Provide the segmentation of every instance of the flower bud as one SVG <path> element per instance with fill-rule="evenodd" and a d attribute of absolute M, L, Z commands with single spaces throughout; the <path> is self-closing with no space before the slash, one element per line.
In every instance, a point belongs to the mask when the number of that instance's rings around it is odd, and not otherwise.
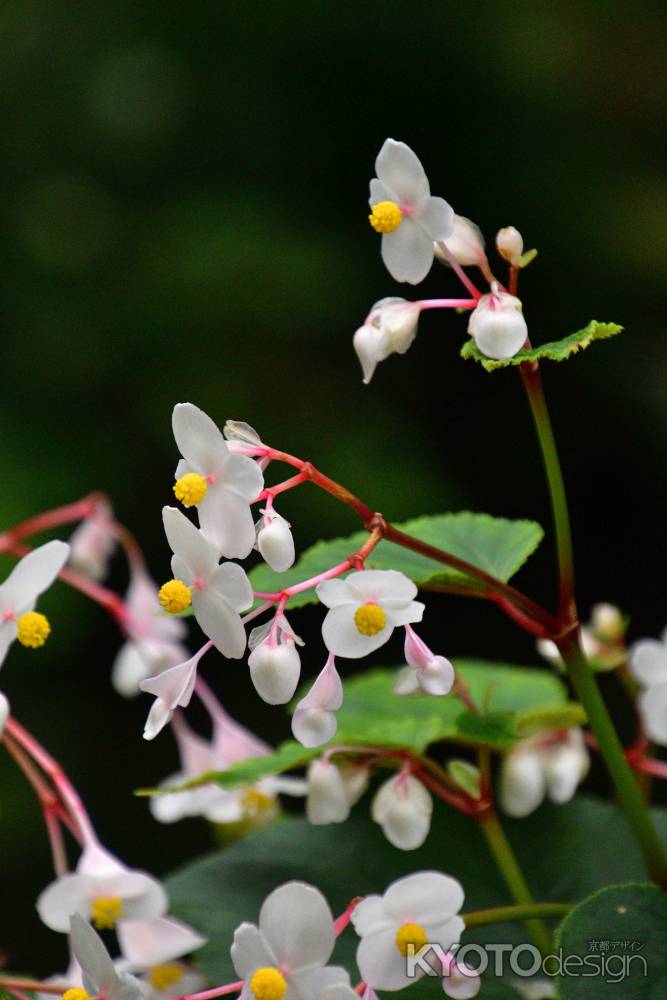
<path fill-rule="evenodd" d="M 499 254 L 507 261 L 514 265 L 517 264 L 523 252 L 523 239 L 519 231 L 515 227 L 511 226 L 500 229 L 496 236 L 496 247 Z"/>
<path fill-rule="evenodd" d="M 612 643 L 622 641 L 625 631 L 625 623 L 619 608 L 609 603 L 597 603 L 591 611 L 591 624 L 593 631 L 600 641 L 607 643 Z"/>
<path fill-rule="evenodd" d="M 0 737 L 1 737 L 6 722 L 10 712 L 10 708 L 9 703 L 5 695 L 0 691 Z"/>
<path fill-rule="evenodd" d="M 502 763 L 499 792 L 499 801 L 502 809 L 507 815 L 517 818 L 522 818 L 533 812 L 543 800 L 546 788 L 546 784 L 542 760 L 539 752 L 520 747 L 506 755 Z"/>
<path fill-rule="evenodd" d="M 225 439 L 230 442 L 235 441 L 250 446 L 261 445 L 262 443 L 258 434 L 253 427 L 245 422 L 232 420 L 227 420 L 223 428 L 223 434 Z"/>
<path fill-rule="evenodd" d="M 112 508 L 106 500 L 100 500 L 94 509 L 79 525 L 72 534 L 69 540 L 70 548 L 69 565 L 96 581 L 104 578 L 107 574 L 110 560 L 116 547 L 117 542 L 114 530 L 114 520 Z"/>
<path fill-rule="evenodd" d="M 378 328 L 365 324 L 356 331 L 353 337 L 353 347 L 361 364 L 364 384 L 369 384 L 371 380 L 378 362 L 385 359 L 391 352 L 387 335 Z"/>
<path fill-rule="evenodd" d="M 342 683 L 335 666 L 334 656 L 330 655 L 325 666 L 319 675 L 308 694 L 298 703 L 292 721 L 292 733 L 303 746 L 310 748 L 319 746 L 329 741 L 337 732 L 337 721 L 334 712 L 343 705 L 343 692 Z"/>
<path fill-rule="evenodd" d="M 452 688 L 455 678 L 455 673 L 452 664 L 443 656 L 434 654 L 408 624 L 405 630 L 404 654 L 408 665 L 416 670 L 416 677 L 418 685 L 427 693 L 436 696 L 446 695 Z"/>
<path fill-rule="evenodd" d="M 412 775 L 401 772 L 382 785 L 374 798 L 371 810 L 372 819 L 381 825 L 385 835 L 392 845 L 403 850 L 414 850 L 423 844 L 429 832 L 433 807 L 431 795 L 424 785 Z"/>
<path fill-rule="evenodd" d="M 464 963 L 457 963 L 452 954 L 446 956 L 444 963 L 442 984 L 445 995 L 455 1000 L 471 1000 L 478 995 L 481 987 L 481 980 L 475 971 Z"/>
<path fill-rule="evenodd" d="M 257 645 L 250 656 L 248 662 L 252 681 L 259 696 L 267 703 L 272 705 L 285 704 L 292 698 L 298 684 L 300 673 L 300 658 L 293 641 L 288 640 L 275 643 L 269 639 Z"/>
<path fill-rule="evenodd" d="M 343 822 L 348 818 L 350 812 L 351 804 L 341 770 L 337 766 L 321 758 L 312 762 L 308 768 L 307 777 L 308 790 L 306 808 L 307 819 L 314 825 L 324 825 Z"/>
<path fill-rule="evenodd" d="M 579 784 L 587 774 L 590 762 L 588 752 L 585 746 L 581 729 L 571 729 L 567 734 L 563 741 L 548 751 L 545 766 L 545 776 L 549 798 L 557 804 L 562 804 L 571 800 Z"/>
<path fill-rule="evenodd" d="M 403 354 L 408 350 L 416 335 L 418 320 L 421 309 L 420 303 L 410 302 L 399 297 L 387 297 L 377 302 L 372 308 L 363 326 L 356 331 L 353 340 L 353 345 L 361 364 L 365 383 L 369 383 L 378 363 L 393 353 Z"/>
<path fill-rule="evenodd" d="M 257 546 L 263 558 L 275 572 L 284 572 L 293 565 L 295 558 L 295 547 L 289 523 L 273 510 L 263 511 L 263 519 L 258 523 Z"/>
<path fill-rule="evenodd" d="M 470 266 L 477 265 L 486 259 L 484 247 L 484 240 L 480 230 L 472 221 L 462 216 L 454 215 L 454 226 L 452 234 L 444 243 L 458 264 L 462 266 Z M 434 248 L 436 257 L 445 265 L 450 266 L 449 260 L 436 243 Z"/>
<path fill-rule="evenodd" d="M 523 346 L 528 336 L 527 325 L 522 313 L 522 306 L 519 299 L 505 292 L 496 291 L 481 297 L 469 320 L 468 331 L 473 337 L 478 348 L 487 357 L 495 359 L 504 359 L 513 357 Z"/>

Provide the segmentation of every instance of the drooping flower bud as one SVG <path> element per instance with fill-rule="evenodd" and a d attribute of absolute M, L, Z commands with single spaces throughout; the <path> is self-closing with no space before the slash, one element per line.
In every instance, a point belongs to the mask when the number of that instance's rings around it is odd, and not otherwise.
<path fill-rule="evenodd" d="M 454 215 L 454 226 L 452 234 L 444 243 L 456 262 L 462 266 L 476 266 L 486 259 L 483 237 L 479 228 L 470 220 L 462 216 Z M 448 259 L 436 243 L 435 248 L 435 256 L 445 265 L 451 266 Z"/>
<path fill-rule="evenodd" d="M 327 742 L 336 734 L 337 722 L 334 712 L 343 705 L 343 692 L 342 683 L 335 666 L 335 659 L 331 654 L 324 667 L 307 695 L 297 705 L 292 721 L 292 731 L 296 739 L 304 746 L 309 748 L 320 746 Z"/>
<path fill-rule="evenodd" d="M 69 564 L 74 568 L 94 580 L 101 580 L 106 576 L 111 558 L 115 550 L 117 542 L 112 508 L 108 501 L 103 499 L 98 502 L 93 510 L 78 526 L 69 538 L 70 550 Z"/>
<path fill-rule="evenodd" d="M 300 673 L 300 658 L 293 640 L 282 637 L 282 641 L 274 642 L 270 638 L 259 644 L 252 652 L 248 661 L 251 678 L 257 692 L 264 701 L 272 705 L 286 704 L 292 697 L 298 684 Z"/>
<path fill-rule="evenodd" d="M 626 626 L 620 609 L 616 606 L 609 603 L 597 603 L 591 610 L 591 627 L 596 636 L 600 641 L 608 643 L 618 642 L 623 639 Z"/>
<path fill-rule="evenodd" d="M 391 778 L 380 787 L 373 801 L 371 812 L 372 819 L 380 824 L 387 839 L 396 847 L 403 850 L 414 850 L 423 844 L 429 832 L 433 807 L 431 795 L 425 786 L 414 776 L 403 771 Z"/>
<path fill-rule="evenodd" d="M 408 624 L 405 629 L 405 636 L 404 651 L 406 660 L 409 666 L 415 669 L 418 684 L 426 693 L 437 696 L 447 695 L 454 684 L 455 674 L 452 664 L 443 656 L 434 654 Z"/>
<path fill-rule="evenodd" d="M 346 821 L 352 808 L 364 793 L 368 785 L 368 768 L 354 764 L 336 765 L 324 757 L 311 763 L 307 773 L 307 793 L 306 812 L 308 820 L 314 825 L 324 825 Z"/>
<path fill-rule="evenodd" d="M 257 526 L 257 547 L 265 562 L 276 572 L 284 572 L 293 565 L 295 558 L 295 547 L 289 523 L 272 508 L 261 511 L 263 515 Z"/>
<path fill-rule="evenodd" d="M 393 353 L 403 354 L 408 350 L 415 338 L 421 306 L 418 302 L 411 302 L 399 297 L 387 297 L 374 304 L 362 327 L 357 330 L 353 339 L 353 345 L 362 366 L 364 384 L 368 384 L 378 363 Z"/>
<path fill-rule="evenodd" d="M 253 427 L 245 422 L 228 419 L 223 428 L 223 435 L 226 440 L 230 442 L 240 442 L 250 446 L 263 444 L 260 437 Z"/>
<path fill-rule="evenodd" d="M 523 252 L 523 239 L 519 231 L 513 226 L 501 228 L 496 236 L 496 247 L 499 254 L 507 261 L 516 266 Z"/>
<path fill-rule="evenodd" d="M 471 1000 L 478 995 L 481 987 L 481 981 L 479 975 L 470 967 L 464 963 L 458 964 L 453 954 L 448 954 L 443 964 L 443 977 L 442 984 L 445 995 L 455 1000 Z"/>
<path fill-rule="evenodd" d="M 512 358 L 523 346 L 528 336 L 527 325 L 522 313 L 522 306 L 519 299 L 507 293 L 495 289 L 492 293 L 482 296 L 470 317 L 468 331 L 473 338 L 479 350 L 489 358 L 498 359 Z"/>

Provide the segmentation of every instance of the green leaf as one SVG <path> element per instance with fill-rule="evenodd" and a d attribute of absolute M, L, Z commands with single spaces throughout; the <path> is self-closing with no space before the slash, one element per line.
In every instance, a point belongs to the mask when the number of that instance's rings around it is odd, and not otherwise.
<path fill-rule="evenodd" d="M 510 746 L 517 740 L 516 717 L 516 712 L 490 712 L 486 714 L 477 714 L 466 710 L 456 721 L 457 734 L 467 742 L 501 748 Z"/>
<path fill-rule="evenodd" d="M 529 350 L 522 350 L 512 357 L 498 360 L 486 357 L 477 347 L 474 340 L 470 338 L 464 345 L 460 353 L 462 358 L 476 360 L 489 372 L 499 368 L 518 365 L 524 362 L 545 360 L 562 361 L 578 351 L 586 348 L 594 341 L 610 338 L 621 332 L 623 327 L 614 323 L 603 323 L 593 320 L 585 328 L 558 341 L 545 343 Z"/>
<path fill-rule="evenodd" d="M 558 943 L 567 959 L 567 974 L 559 975 L 559 996 L 564 1000 L 615 1000 L 619 997 L 630 997 L 634 1000 L 656 1000 L 667 995 L 667 897 L 657 886 L 644 884 L 611 885 L 586 899 L 567 916 L 560 930 Z M 596 962 L 599 971 L 594 974 Z"/>
<path fill-rule="evenodd" d="M 573 701 L 560 706 L 544 709 L 538 709 L 522 714 L 516 725 L 517 732 L 522 738 L 547 729 L 565 729 L 583 725 L 587 722 L 587 717 L 583 706 Z"/>
<path fill-rule="evenodd" d="M 447 762 L 446 769 L 449 777 L 461 788 L 469 795 L 476 799 L 481 798 L 481 774 L 479 768 L 465 760 L 455 759 L 451 759 Z"/>
<path fill-rule="evenodd" d="M 215 852 L 187 866 L 167 880 L 172 912 L 210 938 L 196 958 L 213 983 L 223 983 L 235 978 L 228 954 L 234 930 L 243 921 L 256 921 L 262 901 L 273 888 L 291 879 L 301 879 L 316 885 L 324 893 L 336 915 L 344 910 L 352 896 L 382 892 L 391 881 L 416 870 L 436 869 L 454 876 L 462 883 L 466 895 L 464 912 L 508 903 L 506 889 L 490 857 L 485 840 L 475 822 L 440 804 L 436 806 L 430 834 L 420 852 L 403 852 L 390 847 L 378 826 L 370 821 L 368 800 L 362 800 L 346 824 L 315 828 L 302 819 L 283 820 L 220 852 Z M 575 903 L 613 881 L 638 881 L 644 878 L 644 866 L 621 810 L 614 805 L 583 796 L 564 806 L 546 805 L 525 820 L 504 823 L 536 900 Z M 525 943 L 527 937 L 521 923 L 493 925 L 464 933 L 463 942 Z M 353 973 L 357 938 L 350 927 L 340 938 L 333 961 L 342 963 Z M 421 993 L 443 997 L 441 984 L 430 982 L 405 994 L 420 1000 Z M 597 925 L 594 937 L 617 937 L 606 918 Z M 494 979 L 487 972 L 480 996 L 501 998 L 502 992 L 491 993 Z M 667 812 L 654 810 L 660 834 L 667 838 Z M 616 989 L 613 998 L 650 996 Z M 626 937 L 642 937 L 634 926 Z M 664 971 L 664 938 L 662 960 L 654 969 Z M 655 990 L 650 1000 L 656 1000 L 665 994 Z"/>
<path fill-rule="evenodd" d="M 505 582 L 513 576 L 538 546 L 543 536 L 542 528 L 533 521 L 496 518 L 486 514 L 460 512 L 451 514 L 423 516 L 396 526 L 400 530 L 466 561 Z M 477 581 L 436 561 L 383 539 L 366 561 L 367 569 L 394 569 L 402 572 L 421 587 L 479 593 L 485 589 Z M 254 590 L 273 593 L 315 576 L 343 561 L 357 550 L 368 537 L 367 532 L 361 531 L 347 537 L 318 542 L 303 553 L 296 564 L 285 573 L 277 574 L 265 564 L 255 567 L 249 575 Z M 287 607 L 295 608 L 317 601 L 314 589 L 292 597 Z"/>

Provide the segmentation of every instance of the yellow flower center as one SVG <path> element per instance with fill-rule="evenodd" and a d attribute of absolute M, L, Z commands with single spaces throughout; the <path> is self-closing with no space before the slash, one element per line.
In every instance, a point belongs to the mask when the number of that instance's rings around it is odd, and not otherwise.
<path fill-rule="evenodd" d="M 386 626 L 387 620 L 385 612 L 379 605 L 373 603 L 369 603 L 359 607 L 356 611 L 354 617 L 354 622 L 359 633 L 368 636 L 373 636 L 379 633 Z"/>
<path fill-rule="evenodd" d="M 164 584 L 160 589 L 158 596 L 160 605 L 170 614 L 176 614 L 185 610 L 190 606 L 192 597 L 190 588 L 180 580 L 172 579 Z"/>
<path fill-rule="evenodd" d="M 257 970 L 253 975 L 250 981 L 250 988 L 256 1000 L 283 1000 L 287 990 L 287 983 L 283 975 L 278 969 L 271 967 L 264 967 Z"/>
<path fill-rule="evenodd" d="M 17 622 L 18 632 L 17 636 L 20 643 L 26 647 L 37 648 L 43 646 L 51 631 L 49 622 L 45 615 L 32 611 L 25 613 L 18 617 Z"/>
<path fill-rule="evenodd" d="M 206 495 L 208 488 L 207 482 L 205 477 L 197 473 L 188 473 L 178 479 L 174 485 L 173 490 L 177 499 L 182 502 L 184 506 L 188 507 L 196 505 L 202 501 Z"/>
<path fill-rule="evenodd" d="M 75 987 L 67 990 L 62 994 L 61 1000 L 90 1000 L 88 992 L 84 989 L 80 987 Z"/>
<path fill-rule="evenodd" d="M 247 816 L 253 817 L 269 809 L 273 806 L 273 801 L 269 796 L 255 788 L 248 788 L 243 793 L 241 801 L 244 812 Z"/>
<path fill-rule="evenodd" d="M 122 901 L 117 897 L 98 897 L 92 902 L 91 909 L 91 918 L 98 930 L 109 929 L 113 929 L 118 919 L 121 918 L 123 911 Z"/>
<path fill-rule="evenodd" d="M 409 947 L 412 946 L 415 952 L 419 951 L 422 947 L 428 943 L 428 936 L 425 930 L 421 925 L 414 923 L 406 923 L 400 927 L 396 934 L 395 940 L 396 946 L 401 955 L 405 957 L 408 955 Z"/>
<path fill-rule="evenodd" d="M 177 963 L 156 965 L 150 969 L 149 978 L 150 985 L 160 992 L 165 990 L 179 982 L 183 977 L 183 969 L 181 965 Z"/>
<path fill-rule="evenodd" d="M 403 216 L 400 206 L 392 201 L 386 200 L 373 205 L 369 219 L 372 228 L 377 232 L 383 234 L 391 233 L 398 229 L 403 220 Z"/>

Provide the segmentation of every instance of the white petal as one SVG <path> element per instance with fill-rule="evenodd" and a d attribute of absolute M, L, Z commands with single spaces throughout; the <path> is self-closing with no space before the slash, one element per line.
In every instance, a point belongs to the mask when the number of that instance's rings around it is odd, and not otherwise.
<path fill-rule="evenodd" d="M 402 850 L 414 850 L 423 844 L 429 833 L 433 806 L 430 794 L 423 784 L 412 776 L 399 775 L 390 779 L 379 788 L 372 805 L 371 812 L 373 820 L 381 825 L 386 838 L 396 847 Z"/>
<path fill-rule="evenodd" d="M 349 1000 L 358 1000 L 358 996 L 352 990 L 349 984 L 350 980 L 349 974 L 343 968 L 332 966 L 328 966 L 301 971 L 289 976 L 289 991 L 284 1000 L 331 1000 Z"/>
<path fill-rule="evenodd" d="M 332 914 L 326 901 L 320 892 L 310 885 L 295 881 L 286 884 L 273 891 L 266 899 L 260 911 L 259 928 L 281 965 L 294 972 L 326 964 L 333 950 L 335 938 Z"/>
<path fill-rule="evenodd" d="M 316 592 L 319 601 L 329 608 L 332 608 L 347 604 L 358 603 L 356 593 L 352 591 L 348 585 L 347 580 L 338 578 L 324 581 L 317 585 Z"/>
<path fill-rule="evenodd" d="M 364 635 L 358 631 L 354 618 L 358 605 L 348 604 L 331 608 L 327 614 L 322 625 L 322 635 L 327 649 L 333 654 L 347 658 L 360 658 L 369 654 L 383 645 L 390 637 L 393 631 L 393 625 L 388 622 L 381 631 L 372 636 Z"/>
<path fill-rule="evenodd" d="M 376 175 L 379 179 L 401 204 L 407 203 L 415 207 L 430 195 L 429 183 L 422 165 L 415 153 L 404 142 L 386 139 L 375 162 Z"/>
<path fill-rule="evenodd" d="M 235 931 L 233 943 L 231 947 L 231 958 L 237 974 L 244 979 L 249 978 L 256 969 L 267 966 L 274 967 L 279 964 L 277 958 L 262 934 L 254 924 L 244 922 Z"/>
<path fill-rule="evenodd" d="M 154 702 L 147 717 L 143 733 L 143 738 L 148 741 L 154 739 L 170 721 L 173 713 L 161 699 L 157 698 Z"/>
<path fill-rule="evenodd" d="M 218 564 L 218 554 L 214 547 L 205 539 L 203 535 L 181 511 L 173 507 L 165 506 L 163 510 L 163 520 L 166 536 L 173 553 L 188 566 L 193 576 L 205 580 Z"/>
<path fill-rule="evenodd" d="M 455 673 L 453 665 L 444 656 L 436 656 L 429 665 L 416 672 L 419 685 L 425 692 L 433 696 L 443 696 L 449 693 L 455 681 Z"/>
<path fill-rule="evenodd" d="M 37 899 L 36 907 L 40 918 L 45 925 L 54 931 L 63 932 L 68 932 L 72 914 L 80 914 L 84 917 L 89 917 L 91 900 L 90 887 L 90 880 L 87 876 L 78 874 L 68 874 L 57 879 L 44 889 Z"/>
<path fill-rule="evenodd" d="M 197 666 L 202 654 L 198 653 L 190 659 L 158 674 L 153 677 L 147 678 L 140 683 L 141 690 L 151 694 L 163 701 L 170 710 L 174 710 L 177 706 L 186 707 L 189 703 L 196 678 Z"/>
<path fill-rule="evenodd" d="M 247 500 L 230 490 L 226 489 L 222 483 L 210 487 L 206 495 L 197 508 L 200 526 L 203 535 L 215 548 L 217 552 L 228 558 L 246 558 L 255 544 L 255 530 L 252 512 Z"/>
<path fill-rule="evenodd" d="M 12 620 L 0 621 L 0 667 L 5 659 L 10 646 L 16 637 L 18 631 L 16 621 Z"/>
<path fill-rule="evenodd" d="M 226 562 L 216 568 L 210 577 L 208 587 L 210 591 L 215 591 L 237 612 L 244 612 L 253 604 L 253 589 L 243 568 L 236 563 Z"/>
<path fill-rule="evenodd" d="M 521 303 L 517 298 L 506 293 L 500 292 L 482 296 L 469 318 L 468 331 L 474 339 L 479 350 L 488 357 L 496 359 L 504 359 L 512 357 L 522 348 L 528 335 L 526 322 L 521 309 Z"/>
<path fill-rule="evenodd" d="M 257 692 L 264 701 L 272 705 L 285 704 L 290 701 L 296 689 L 299 679 L 301 666 L 299 655 L 292 641 L 274 645 L 266 641 L 252 651 L 248 661 L 251 678 Z"/>
<path fill-rule="evenodd" d="M 122 954 L 133 966 L 145 968 L 172 961 L 190 953 L 203 946 L 207 939 L 198 934 L 190 927 L 171 917 L 162 917 L 151 920 L 140 921 L 124 920 L 118 922 L 117 935 Z"/>
<path fill-rule="evenodd" d="M 383 607 L 387 615 L 387 619 L 394 627 L 417 623 L 421 621 L 425 610 L 425 606 L 422 602 L 414 601 L 407 605 L 393 608 L 391 600 L 384 600 Z"/>
<path fill-rule="evenodd" d="M 394 693 L 401 696 L 413 694 L 420 689 L 420 684 L 417 675 L 417 670 L 410 666 L 406 666 L 397 672 L 393 687 Z"/>
<path fill-rule="evenodd" d="M 452 235 L 454 228 L 454 212 L 450 205 L 441 197 L 430 197 L 420 208 L 416 216 L 416 220 L 425 230 L 433 242 L 446 240 Z"/>
<path fill-rule="evenodd" d="M 454 878 L 437 871 L 423 871 L 395 880 L 384 893 L 384 903 L 388 913 L 401 923 L 413 922 L 423 924 L 447 923 L 451 916 L 458 914 L 464 904 L 464 894 L 461 884 Z M 443 943 L 443 948 L 450 945 Z"/>
<path fill-rule="evenodd" d="M 567 802 L 573 797 L 580 782 L 588 771 L 588 755 L 585 749 L 566 744 L 561 746 L 553 748 L 547 756 L 545 763 L 545 777 L 549 798 L 554 802 L 560 804 Z"/>
<path fill-rule="evenodd" d="M 370 180 L 369 193 L 369 205 L 372 207 L 380 202 L 385 200 L 396 201 L 397 197 L 396 193 L 387 188 L 377 177 Z"/>
<path fill-rule="evenodd" d="M 264 479 L 262 471 L 258 464 L 252 458 L 242 455 L 231 454 L 225 466 L 225 486 L 249 502 L 257 498 L 264 485 Z"/>
<path fill-rule="evenodd" d="M 308 792 L 306 807 L 307 819 L 314 825 L 325 825 L 332 823 L 344 822 L 350 815 L 350 801 L 340 769 L 332 763 L 322 760 L 315 760 L 310 765 L 307 772 Z"/>
<path fill-rule="evenodd" d="M 662 746 L 667 746 L 667 683 L 660 683 L 643 692 L 639 698 L 638 704 L 648 735 L 653 741 Z"/>
<path fill-rule="evenodd" d="M 147 677 L 147 665 L 140 653 L 137 645 L 132 642 L 126 642 L 121 648 L 115 659 L 112 669 L 111 680 L 113 686 L 117 693 L 127 698 L 132 698 L 138 695 L 140 691 L 139 683 Z"/>
<path fill-rule="evenodd" d="M 35 549 L 24 557 L 14 568 L 1 587 L 3 608 L 9 602 L 17 615 L 32 606 L 38 596 L 50 587 L 67 560 L 70 550 L 69 545 L 55 539 Z"/>
<path fill-rule="evenodd" d="M 418 965 L 416 970 L 417 974 L 413 979 L 407 977 L 406 971 L 407 965 L 406 960 L 399 951 L 396 945 L 395 937 L 400 925 L 377 931 L 362 938 L 357 951 L 356 960 L 363 980 L 374 989 L 399 990 L 413 983 L 421 974 Z"/>
<path fill-rule="evenodd" d="M 246 633 L 238 613 L 216 592 L 207 590 L 194 590 L 192 602 L 196 619 L 202 630 L 224 656 L 231 658 L 238 659 L 243 656 L 246 645 Z"/>
<path fill-rule="evenodd" d="M 100 938 L 90 925 L 79 914 L 73 914 L 69 923 L 70 933 L 70 941 L 73 953 L 81 968 L 83 975 L 84 986 L 91 995 L 109 991 L 113 987 L 117 985 L 118 979 L 110 957 Z"/>
<path fill-rule="evenodd" d="M 471 1000 L 480 993 L 481 981 L 479 976 L 465 965 L 460 966 L 454 961 L 449 972 L 443 979 L 443 988 L 445 995 L 455 1000 Z"/>
<path fill-rule="evenodd" d="M 295 739 L 308 749 L 324 745 L 335 736 L 338 726 L 337 720 L 334 713 L 320 708 L 304 709 L 297 708 L 293 715 L 291 728 Z"/>
<path fill-rule="evenodd" d="M 2 736 L 3 730 L 10 713 L 10 708 L 9 703 L 5 695 L 0 691 L 0 737 Z"/>
<path fill-rule="evenodd" d="M 105 885 L 99 895 L 118 896 L 123 901 L 123 917 L 130 920 L 138 920 L 149 919 L 162 916 L 168 908 L 168 899 L 165 891 L 160 882 L 144 872 L 136 871 L 129 871 L 107 887 Z"/>
<path fill-rule="evenodd" d="M 185 817 L 198 814 L 193 807 L 196 794 L 199 790 L 195 790 L 176 793 L 156 795 L 149 799 L 149 807 L 152 815 L 158 822 L 167 823 L 176 822 Z M 181 772 L 169 775 L 158 787 L 172 787 L 180 784 L 188 780 L 188 776 Z"/>
<path fill-rule="evenodd" d="M 503 761 L 500 780 L 499 797 L 501 808 L 510 816 L 521 818 L 528 815 L 538 807 L 544 798 L 546 787 L 542 757 L 538 752 L 516 751 L 508 754 Z"/>
<path fill-rule="evenodd" d="M 391 602 L 406 604 L 413 601 L 418 592 L 417 585 L 402 573 L 394 570 L 363 570 L 352 573 L 346 578 L 345 583 L 348 587 L 363 600 L 390 606 Z"/>
<path fill-rule="evenodd" d="M 418 284 L 427 276 L 433 263 L 434 255 L 433 242 L 428 233 L 417 223 L 406 217 L 396 231 L 382 235 L 381 250 L 382 258 L 390 274 L 397 281 Z"/>
<path fill-rule="evenodd" d="M 173 408 L 172 423 L 174 437 L 180 453 L 190 465 L 204 475 L 215 474 L 225 465 L 228 457 L 228 450 L 221 432 L 215 423 L 204 411 L 190 403 L 180 403 Z"/>
<path fill-rule="evenodd" d="M 629 665 L 632 673 L 641 684 L 648 687 L 661 682 L 667 681 L 667 645 L 657 640 L 645 639 L 634 643 L 629 649 Z"/>
<path fill-rule="evenodd" d="M 358 995 L 351 986 L 341 983 L 325 987 L 317 996 L 317 1000 L 358 1000 Z"/>
<path fill-rule="evenodd" d="M 362 937 L 382 929 L 395 926 L 395 920 L 386 912 L 383 896 L 372 894 L 365 897 L 356 906 L 351 917 L 351 921 L 358 935 Z"/>
<path fill-rule="evenodd" d="M 470 219 L 454 214 L 452 235 L 444 240 L 448 249 L 458 264 L 464 266 L 470 266 L 478 264 L 485 259 L 484 240 L 480 230 Z M 444 263 L 448 263 L 447 259 L 441 257 Z M 435 254 L 440 256 L 437 249 Z"/>
<path fill-rule="evenodd" d="M 274 515 L 271 519 L 269 524 L 259 529 L 257 537 L 257 546 L 262 557 L 275 572 L 284 572 L 293 565 L 295 558 L 295 551 L 294 540 L 288 522 L 279 515 Z"/>
<path fill-rule="evenodd" d="M 330 656 L 307 695 L 298 703 L 297 708 L 321 708 L 333 711 L 340 709 L 343 703 L 343 688 L 341 679 L 336 669 L 334 656 Z"/>
<path fill-rule="evenodd" d="M 353 347 L 361 365 L 364 384 L 369 384 L 378 363 L 386 358 L 391 352 L 391 339 L 388 331 L 369 325 L 364 325 L 358 328 L 353 337 Z"/>

